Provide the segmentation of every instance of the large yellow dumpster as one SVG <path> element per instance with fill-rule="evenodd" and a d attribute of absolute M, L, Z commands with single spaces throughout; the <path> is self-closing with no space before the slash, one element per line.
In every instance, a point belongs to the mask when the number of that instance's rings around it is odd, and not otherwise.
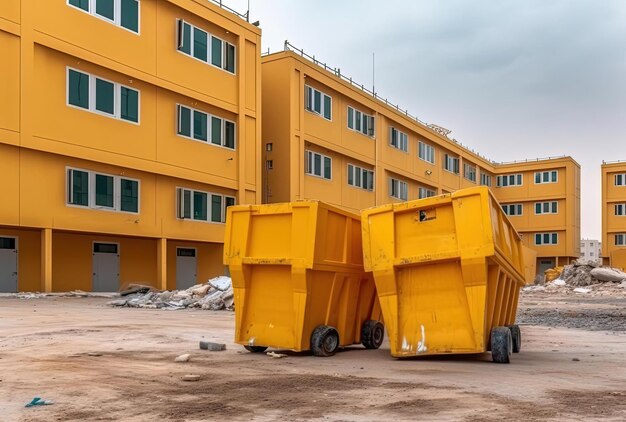
<path fill-rule="evenodd" d="M 384 319 L 389 338 L 392 357 L 459 353 L 481 353 L 491 349 L 495 362 L 508 362 L 511 352 L 518 352 L 522 342 L 519 327 L 514 324 L 520 286 L 524 284 L 524 262 L 520 238 L 487 187 L 475 187 L 440 196 L 368 209 L 362 213 L 362 222 L 365 270 L 373 272 Z"/>
<path fill-rule="evenodd" d="M 330 356 L 340 347 L 361 343 L 368 348 L 378 348 L 383 341 L 384 329 L 379 321 L 381 313 L 372 276 L 363 269 L 360 217 L 317 201 L 303 201 L 280 204 L 233 206 L 228 208 L 224 249 L 224 263 L 228 265 L 233 282 L 235 306 L 235 341 L 251 352 L 264 352 L 268 347 L 298 351 L 311 350 L 316 356 Z"/>

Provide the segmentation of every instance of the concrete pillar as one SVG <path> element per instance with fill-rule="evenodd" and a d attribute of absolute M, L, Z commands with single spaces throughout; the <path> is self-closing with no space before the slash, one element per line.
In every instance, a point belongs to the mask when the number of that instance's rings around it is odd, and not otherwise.
<path fill-rule="evenodd" d="M 45 292 L 52 292 L 52 229 L 46 228 L 41 231 L 41 280 L 44 293 Z"/>
<path fill-rule="evenodd" d="M 167 238 L 162 238 L 157 240 L 157 288 L 163 290 L 167 290 Z"/>

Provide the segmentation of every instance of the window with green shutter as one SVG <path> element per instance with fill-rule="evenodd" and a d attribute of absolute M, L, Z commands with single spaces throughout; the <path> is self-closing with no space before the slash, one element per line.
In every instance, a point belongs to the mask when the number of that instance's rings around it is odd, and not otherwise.
<path fill-rule="evenodd" d="M 222 68 L 222 62 L 223 52 L 222 54 L 223 43 L 221 39 L 215 37 L 211 37 L 211 63 L 216 66 Z"/>
<path fill-rule="evenodd" d="M 235 147 L 235 125 L 234 123 L 229 121 L 225 121 L 225 139 L 224 146 L 228 148 L 234 149 Z"/>
<path fill-rule="evenodd" d="M 114 98 L 115 84 L 98 78 L 95 79 L 96 85 L 96 110 L 109 114 L 115 114 Z"/>
<path fill-rule="evenodd" d="M 194 110 L 193 126 L 194 138 L 203 141 L 207 141 L 207 114 Z"/>
<path fill-rule="evenodd" d="M 178 105 L 178 134 L 184 136 L 191 137 L 191 109 L 180 105 Z"/>
<path fill-rule="evenodd" d="M 139 92 L 133 89 L 121 86 L 121 111 L 120 118 L 126 120 L 131 121 L 137 123 L 139 120 Z"/>
<path fill-rule="evenodd" d="M 120 5 L 121 11 L 120 22 L 121 26 L 125 28 L 134 32 L 139 32 L 139 0 L 122 0 Z"/>
<path fill-rule="evenodd" d="M 89 12 L 89 0 L 69 0 L 69 4 L 70 4 L 87 12 Z"/>
<path fill-rule="evenodd" d="M 207 202 L 208 196 L 206 193 L 194 191 L 193 196 L 194 220 L 206 221 L 208 216 L 207 215 Z"/>
<path fill-rule="evenodd" d="M 69 172 L 69 203 L 74 205 L 89 206 L 89 176 L 88 172 L 70 169 Z"/>
<path fill-rule="evenodd" d="M 121 211 L 132 212 L 138 212 L 139 204 L 139 183 L 136 181 L 122 178 L 120 181 L 120 207 Z"/>
<path fill-rule="evenodd" d="M 114 208 L 114 177 L 100 174 L 95 174 L 95 203 L 97 207 L 103 207 Z"/>
<path fill-rule="evenodd" d="M 218 118 L 219 117 L 212 116 L 211 119 L 211 141 L 213 144 L 220 145 L 222 144 L 222 119 Z"/>
<path fill-rule="evenodd" d="M 108 19 L 114 22 L 115 18 L 115 5 L 113 0 L 96 0 L 96 9 L 95 13 L 100 16 Z"/>
<path fill-rule="evenodd" d="M 198 59 L 206 62 L 208 55 L 207 34 L 206 32 L 197 28 L 194 28 L 193 56 Z"/>
<path fill-rule="evenodd" d="M 84 73 L 69 69 L 68 72 L 68 100 L 69 104 L 79 107 L 89 109 L 89 75 Z"/>
<path fill-rule="evenodd" d="M 222 196 L 220 195 L 211 195 L 211 221 L 214 222 L 222 222 Z"/>

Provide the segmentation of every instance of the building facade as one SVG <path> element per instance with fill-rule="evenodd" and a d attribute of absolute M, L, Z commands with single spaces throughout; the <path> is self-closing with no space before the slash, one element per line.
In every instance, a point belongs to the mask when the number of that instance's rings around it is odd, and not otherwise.
<path fill-rule="evenodd" d="M 597 240 L 593 239 L 581 239 L 581 252 L 580 259 L 583 261 L 592 261 L 602 265 L 602 243 Z"/>
<path fill-rule="evenodd" d="M 446 131 L 436 126 L 427 125 L 352 83 L 336 72 L 288 49 L 262 57 L 263 145 L 263 202 L 282 202 L 303 199 L 319 199 L 355 212 L 365 208 L 391 202 L 417 199 L 478 185 L 490 186 L 527 246 L 537 252 L 537 271 L 568 263 L 579 257 L 580 237 L 580 167 L 571 157 L 500 164 L 492 162 L 447 137 Z"/>
<path fill-rule="evenodd" d="M 185 287 L 224 273 L 222 262 L 225 208 L 233 203 L 257 203 L 261 201 L 260 140 L 260 29 L 213 3 L 199 0 L 112 0 L 104 2 L 92 0 L 43 1 L 3 0 L 0 4 L 0 120 L 0 166 L 5 171 L 0 187 L 0 291 L 116 290 L 125 283 L 136 282 L 166 289 Z"/>
<path fill-rule="evenodd" d="M 616 162 L 603 163 L 601 167 L 602 179 L 602 256 L 603 264 L 619 268 L 626 269 L 626 161 L 618 161 Z"/>

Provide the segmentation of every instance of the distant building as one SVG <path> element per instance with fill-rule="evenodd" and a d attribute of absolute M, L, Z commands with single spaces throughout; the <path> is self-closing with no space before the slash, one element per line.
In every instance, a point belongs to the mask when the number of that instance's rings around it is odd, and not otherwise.
<path fill-rule="evenodd" d="M 602 264 L 602 243 L 597 240 L 591 239 L 581 239 L 580 249 L 581 253 L 581 260 L 586 261 L 594 261 Z"/>

